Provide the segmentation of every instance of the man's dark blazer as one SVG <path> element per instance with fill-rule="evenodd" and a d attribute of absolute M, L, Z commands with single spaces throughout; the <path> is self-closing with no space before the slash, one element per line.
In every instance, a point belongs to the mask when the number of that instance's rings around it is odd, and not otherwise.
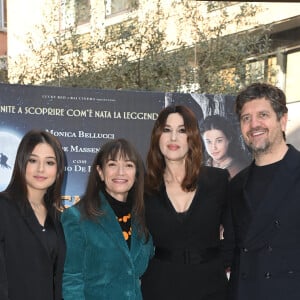
<path fill-rule="evenodd" d="M 26 213 L 22 213 L 18 207 L 14 202 L 2 197 L 0 199 L 0 300 L 62 300 L 61 292 L 62 276 L 65 252 L 65 245 L 63 231 L 60 222 L 54 219 L 54 224 L 58 239 L 58 257 L 54 266 L 51 260 L 49 254 L 34 228 L 35 224 L 34 214 L 31 208 L 26 211 Z"/>
<path fill-rule="evenodd" d="M 251 165 L 245 169 L 232 179 L 229 189 L 229 193 L 236 247 L 230 282 L 231 290 L 230 300 L 300 300 L 300 153 L 293 146 L 289 145 L 289 149 L 273 178 L 271 183 L 264 197 L 255 212 L 251 209 L 251 204 L 245 189 Z M 230 229 L 227 233 L 227 242 L 230 242 Z"/>

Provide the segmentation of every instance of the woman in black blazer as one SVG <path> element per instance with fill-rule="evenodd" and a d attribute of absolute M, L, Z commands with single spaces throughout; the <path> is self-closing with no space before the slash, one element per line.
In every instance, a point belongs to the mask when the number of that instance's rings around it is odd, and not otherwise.
<path fill-rule="evenodd" d="M 31 130 L 24 136 L 18 148 L 11 180 L 6 190 L 0 193 L 0 300 L 61 300 L 61 285 L 65 251 L 65 243 L 58 210 L 61 206 L 61 190 L 64 172 L 64 155 L 60 142 L 48 132 Z"/>
<path fill-rule="evenodd" d="M 160 113 L 152 131 L 150 147 L 147 158 L 146 194 L 145 203 L 147 225 L 152 236 L 155 247 L 155 254 L 142 278 L 142 291 L 144 300 L 163 300 L 167 299 L 180 300 L 184 299 L 193 300 L 225 300 L 227 296 L 227 288 L 228 282 L 225 272 L 226 263 L 222 255 L 219 229 L 222 224 L 222 219 L 227 197 L 226 196 L 229 175 L 227 171 L 217 168 L 202 166 L 202 145 L 196 117 L 191 110 L 184 106 L 178 105 L 167 107 Z"/>

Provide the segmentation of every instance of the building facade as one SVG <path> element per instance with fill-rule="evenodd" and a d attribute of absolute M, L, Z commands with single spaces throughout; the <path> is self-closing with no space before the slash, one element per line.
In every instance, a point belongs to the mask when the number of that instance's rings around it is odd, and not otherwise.
<path fill-rule="evenodd" d="M 175 51 L 179 41 L 192 49 L 195 42 L 195 25 L 183 13 L 183 1 L 175 0 L 158 0 L 154 1 L 140 0 L 49 0 L 42 1 L 38 0 L 11 0 L 7 3 L 8 33 L 8 74 L 10 83 L 16 83 L 15 71 L 17 66 L 12 64 L 19 55 L 31 55 L 33 49 L 28 47 L 28 32 L 35 40 L 31 43 L 37 48 L 43 44 L 45 37 L 41 32 L 39 25 L 43 24 L 45 30 L 49 30 L 46 36 L 51 41 L 51 32 L 63 32 L 72 24 L 76 24 L 76 33 L 90 39 L 97 34 L 97 38 L 101 39 L 106 32 L 117 24 L 123 24 L 136 18 L 141 24 L 158 6 L 164 17 L 157 26 L 162 28 L 166 34 L 166 51 Z M 294 2 L 250 2 L 259 8 L 254 16 L 238 26 L 227 26 L 222 35 L 227 36 L 248 32 L 253 32 L 262 26 L 268 26 L 272 45 L 261 59 L 256 55 L 248 58 L 248 68 L 261 69 L 266 78 L 277 85 L 285 91 L 289 102 L 295 102 L 300 101 L 300 96 L 298 90 L 300 83 L 300 77 L 298 73 L 300 66 L 300 3 Z M 214 1 L 188 1 L 196 13 L 212 23 L 222 18 L 222 9 L 217 5 L 208 11 L 207 4 Z M 222 2 L 227 6 L 228 14 L 233 14 L 243 2 L 232 2 Z M 3 11 L 5 0 L 0 1 L 2 8 L 2 16 L 0 13 L 0 20 L 4 25 Z M 100 54 L 98 61 L 103 60 L 104 54 Z M 53 13 L 52 20 L 50 23 L 48 16 Z M 271 68 L 276 71 L 271 74 L 268 73 Z M 202 26 L 199 18 L 198 30 Z M 130 53 L 130 46 L 124 46 Z M 59 50 L 57 56 L 64 55 Z M 24 68 L 21 63 L 17 65 Z M 197 50 L 192 54 L 197 55 Z M 35 64 L 29 58 L 30 63 Z M 0 40 L 2 32 L 0 29 Z"/>

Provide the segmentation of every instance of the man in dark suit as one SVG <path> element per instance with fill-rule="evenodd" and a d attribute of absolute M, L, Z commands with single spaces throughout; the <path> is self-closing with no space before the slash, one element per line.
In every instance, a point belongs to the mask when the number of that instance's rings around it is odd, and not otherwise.
<path fill-rule="evenodd" d="M 254 159 L 251 165 L 242 171 L 231 180 L 229 197 L 231 206 L 232 227 L 227 228 L 227 236 L 225 230 L 225 242 L 230 243 L 233 239 L 235 243 L 234 259 L 231 271 L 230 282 L 230 300 L 300 300 L 300 153 L 291 145 L 286 144 L 285 131 L 288 118 L 287 116 L 286 97 L 282 90 L 272 85 L 261 83 L 255 83 L 240 92 L 236 100 L 236 112 L 240 121 L 241 132 L 246 143 L 252 150 Z"/>

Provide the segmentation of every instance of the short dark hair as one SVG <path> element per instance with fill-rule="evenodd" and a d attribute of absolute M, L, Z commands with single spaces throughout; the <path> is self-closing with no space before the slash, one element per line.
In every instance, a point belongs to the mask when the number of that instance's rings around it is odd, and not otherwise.
<path fill-rule="evenodd" d="M 235 110 L 240 120 L 241 115 L 241 111 L 245 103 L 256 99 L 265 98 L 270 101 L 270 103 L 277 116 L 278 120 L 286 113 L 289 111 L 286 105 L 286 97 L 283 91 L 277 87 L 273 85 L 266 83 L 253 83 L 240 92 L 239 93 L 236 98 L 235 106 Z"/>
<path fill-rule="evenodd" d="M 235 105 L 235 111 L 237 114 L 240 121 L 241 117 L 241 112 L 245 103 L 257 99 L 265 98 L 269 101 L 277 117 L 277 120 L 280 120 L 282 116 L 288 112 L 288 109 L 286 105 L 286 98 L 284 92 L 279 88 L 271 84 L 267 83 L 263 83 L 257 82 L 258 83 L 253 83 L 240 92 L 239 93 L 236 98 Z M 284 130 L 282 133 L 284 141 L 286 137 Z"/>

